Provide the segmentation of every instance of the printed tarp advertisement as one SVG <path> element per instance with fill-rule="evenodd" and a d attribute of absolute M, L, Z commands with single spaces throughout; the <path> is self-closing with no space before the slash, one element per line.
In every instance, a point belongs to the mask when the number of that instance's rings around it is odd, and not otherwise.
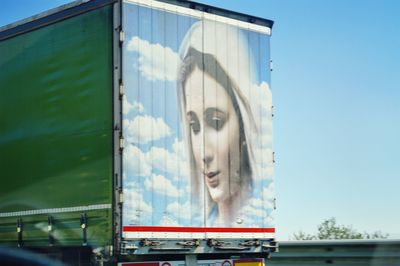
<path fill-rule="evenodd" d="M 145 232 L 147 227 L 152 232 L 166 228 L 178 228 L 175 232 L 221 232 L 274 233 L 274 199 L 272 133 L 272 99 L 270 87 L 269 52 L 269 34 L 241 23 L 215 16 L 205 18 L 202 12 L 183 8 L 178 11 L 126 1 L 123 6 L 123 25 L 125 36 L 123 47 L 123 76 L 125 91 L 123 102 L 123 131 L 125 144 L 123 152 L 123 183 L 124 189 L 123 222 L 125 237 L 135 237 L 137 231 Z M 257 231 L 235 230 L 239 228 L 256 228 Z"/>

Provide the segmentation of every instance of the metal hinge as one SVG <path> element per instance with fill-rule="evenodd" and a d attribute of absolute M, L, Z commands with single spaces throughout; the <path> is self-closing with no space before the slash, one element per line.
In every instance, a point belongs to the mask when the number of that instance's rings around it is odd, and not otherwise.
<path fill-rule="evenodd" d="M 119 39 L 120 43 L 123 43 L 125 38 L 125 34 L 123 30 L 120 30 L 119 35 Z"/>
<path fill-rule="evenodd" d="M 273 70 L 273 62 L 272 58 L 269 62 L 269 68 L 272 73 Z"/>
<path fill-rule="evenodd" d="M 186 247 L 193 247 L 197 246 L 196 247 L 200 246 L 200 241 L 198 240 L 195 240 L 191 241 L 183 241 L 177 242 L 177 246 L 178 245 Z"/>
<path fill-rule="evenodd" d="M 125 93 L 124 88 L 124 86 L 122 82 L 120 82 L 119 89 L 119 93 L 120 97 L 123 97 Z"/>
<path fill-rule="evenodd" d="M 272 152 L 272 162 L 275 163 L 275 152 Z"/>
<path fill-rule="evenodd" d="M 271 116 L 273 119 L 274 115 L 274 107 L 272 104 L 271 109 Z"/>
<path fill-rule="evenodd" d="M 261 244 L 259 240 L 247 240 L 238 244 L 241 246 L 251 247 L 254 246 L 260 246 L 260 244 Z"/>
<path fill-rule="evenodd" d="M 124 139 L 125 138 L 121 137 L 120 136 L 119 145 L 120 150 L 123 150 L 124 148 Z"/>
<path fill-rule="evenodd" d="M 121 205 L 124 201 L 124 195 L 122 191 L 120 189 L 119 192 L 119 202 Z"/>
<path fill-rule="evenodd" d="M 153 240 L 143 239 L 140 241 L 140 245 L 143 246 L 160 246 L 165 244 L 164 242 Z"/>

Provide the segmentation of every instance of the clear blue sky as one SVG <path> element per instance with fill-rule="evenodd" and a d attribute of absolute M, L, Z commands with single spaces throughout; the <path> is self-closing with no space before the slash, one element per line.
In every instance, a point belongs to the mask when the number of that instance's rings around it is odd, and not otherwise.
<path fill-rule="evenodd" d="M 362 232 L 379 230 L 391 234 L 391 238 L 400 238 L 400 165 L 399 161 L 400 143 L 400 35 L 400 1 L 392 0 L 377 1 L 373 0 L 227 0 L 204 0 L 199 2 L 275 20 L 271 42 L 274 70 L 271 77 L 275 109 L 274 132 L 274 144 L 277 162 L 275 170 L 277 197 L 277 228 L 279 240 L 287 240 L 295 231 L 302 230 L 310 233 L 316 231 L 316 225 L 326 218 L 336 217 L 340 224 L 351 225 Z M 13 22 L 68 2 L 67 0 L 0 0 L 0 26 Z"/>

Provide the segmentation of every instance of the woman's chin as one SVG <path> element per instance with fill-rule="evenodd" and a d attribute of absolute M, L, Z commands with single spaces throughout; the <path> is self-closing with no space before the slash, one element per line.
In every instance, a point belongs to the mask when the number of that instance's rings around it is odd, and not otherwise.
<path fill-rule="evenodd" d="M 228 198 L 227 197 L 226 193 L 225 193 L 217 188 L 213 188 L 215 189 L 209 189 L 210 194 L 211 198 L 214 202 L 219 203 L 224 201 Z"/>

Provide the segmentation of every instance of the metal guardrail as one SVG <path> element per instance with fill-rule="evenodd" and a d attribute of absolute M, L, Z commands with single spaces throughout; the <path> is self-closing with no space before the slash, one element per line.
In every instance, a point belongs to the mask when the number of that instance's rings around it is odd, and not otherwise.
<path fill-rule="evenodd" d="M 272 258 L 266 262 L 268 266 L 279 266 L 308 265 L 313 266 L 324 265 L 355 266 L 400 266 L 400 240 L 328 240 L 326 241 L 285 241 L 279 242 L 279 252 L 272 254 Z"/>

